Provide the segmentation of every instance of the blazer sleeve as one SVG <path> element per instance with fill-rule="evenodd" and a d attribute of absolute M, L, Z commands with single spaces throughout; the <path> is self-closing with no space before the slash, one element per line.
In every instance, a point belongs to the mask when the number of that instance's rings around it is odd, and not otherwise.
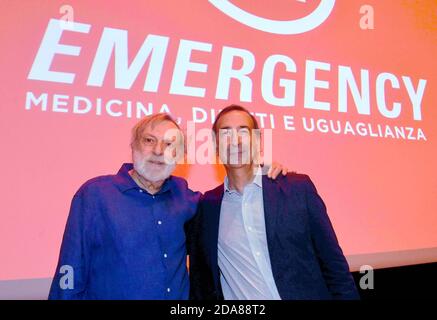
<path fill-rule="evenodd" d="M 360 298 L 357 290 L 346 259 L 339 244 L 332 225 L 327 213 L 326 207 L 323 201 L 319 195 L 311 179 L 307 176 L 308 181 L 306 191 L 306 199 L 309 216 L 312 242 L 316 252 L 324 279 L 327 286 L 334 299 L 358 299 Z"/>
<path fill-rule="evenodd" d="M 199 202 L 196 214 L 186 225 L 187 241 L 187 249 L 189 256 L 189 267 L 190 289 L 190 300 L 212 300 L 211 293 L 214 289 L 209 274 L 209 268 L 206 261 L 205 250 L 202 240 L 203 228 L 204 228 L 202 220 L 204 219 L 203 205 L 201 200 Z"/>

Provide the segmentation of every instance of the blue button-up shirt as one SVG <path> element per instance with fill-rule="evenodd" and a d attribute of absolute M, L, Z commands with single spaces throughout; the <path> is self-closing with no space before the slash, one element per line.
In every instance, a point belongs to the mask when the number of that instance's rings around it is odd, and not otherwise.
<path fill-rule="evenodd" d="M 78 190 L 73 199 L 64 235 L 58 265 L 48 299 L 189 299 L 189 282 L 186 264 L 186 254 L 184 224 L 195 215 L 200 193 L 191 191 L 184 179 L 172 176 L 167 179 L 158 193 L 152 195 L 137 185 L 128 173 L 132 168 L 132 164 L 124 164 L 116 175 L 101 176 L 88 181 Z"/>

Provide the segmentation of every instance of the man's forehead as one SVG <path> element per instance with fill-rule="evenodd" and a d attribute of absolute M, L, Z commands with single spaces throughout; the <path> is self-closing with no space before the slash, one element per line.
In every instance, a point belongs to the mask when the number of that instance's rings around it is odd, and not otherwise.
<path fill-rule="evenodd" d="M 233 111 L 231 111 L 223 115 L 218 121 L 218 128 L 253 128 L 254 124 L 252 119 L 250 115 L 249 115 L 245 112 L 237 110 Z"/>
<path fill-rule="evenodd" d="M 178 127 L 173 123 L 169 121 L 157 121 L 157 122 L 149 124 L 143 129 L 142 135 L 143 137 L 152 136 L 156 138 L 162 139 L 166 138 L 171 139 L 177 135 L 179 135 L 180 131 Z"/>
<path fill-rule="evenodd" d="M 239 125 L 235 126 L 229 125 L 224 125 L 220 126 L 219 130 L 223 130 L 223 131 L 231 129 L 241 130 L 244 129 L 251 129 L 251 127 L 247 125 Z"/>
<path fill-rule="evenodd" d="M 168 130 L 178 130 L 178 128 L 174 123 L 170 121 L 165 120 L 163 121 L 155 121 L 145 126 L 143 130 L 143 133 L 164 132 Z"/>

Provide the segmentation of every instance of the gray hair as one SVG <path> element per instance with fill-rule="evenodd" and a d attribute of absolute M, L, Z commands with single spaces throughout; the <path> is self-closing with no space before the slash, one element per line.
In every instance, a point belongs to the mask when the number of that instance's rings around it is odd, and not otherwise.
<path fill-rule="evenodd" d="M 159 113 L 155 114 L 149 115 L 143 118 L 132 128 L 131 143 L 131 148 L 134 149 L 137 145 L 138 147 L 139 142 L 141 139 L 145 128 L 150 125 L 153 127 L 157 123 L 165 121 L 168 121 L 172 123 L 180 130 L 181 130 L 178 124 L 177 123 L 169 114 L 165 113 Z"/>

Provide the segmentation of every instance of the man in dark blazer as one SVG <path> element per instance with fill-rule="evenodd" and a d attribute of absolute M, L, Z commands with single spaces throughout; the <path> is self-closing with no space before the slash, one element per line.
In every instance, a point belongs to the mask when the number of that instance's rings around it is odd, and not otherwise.
<path fill-rule="evenodd" d="M 233 105 L 224 109 L 217 117 L 213 127 L 218 143 L 217 148 L 226 153 L 224 164 L 227 174 L 223 184 L 205 193 L 201 198 L 196 216 L 188 226 L 189 230 L 188 248 L 190 256 L 191 299 L 211 300 L 222 299 L 284 299 L 360 299 L 346 260 L 340 247 L 322 199 L 318 194 L 314 185 L 307 175 L 291 173 L 273 180 L 256 173 L 256 166 L 253 161 L 243 162 L 244 153 L 241 136 L 259 127 L 256 120 L 244 107 Z M 233 152 L 239 161 L 230 162 Z"/>

